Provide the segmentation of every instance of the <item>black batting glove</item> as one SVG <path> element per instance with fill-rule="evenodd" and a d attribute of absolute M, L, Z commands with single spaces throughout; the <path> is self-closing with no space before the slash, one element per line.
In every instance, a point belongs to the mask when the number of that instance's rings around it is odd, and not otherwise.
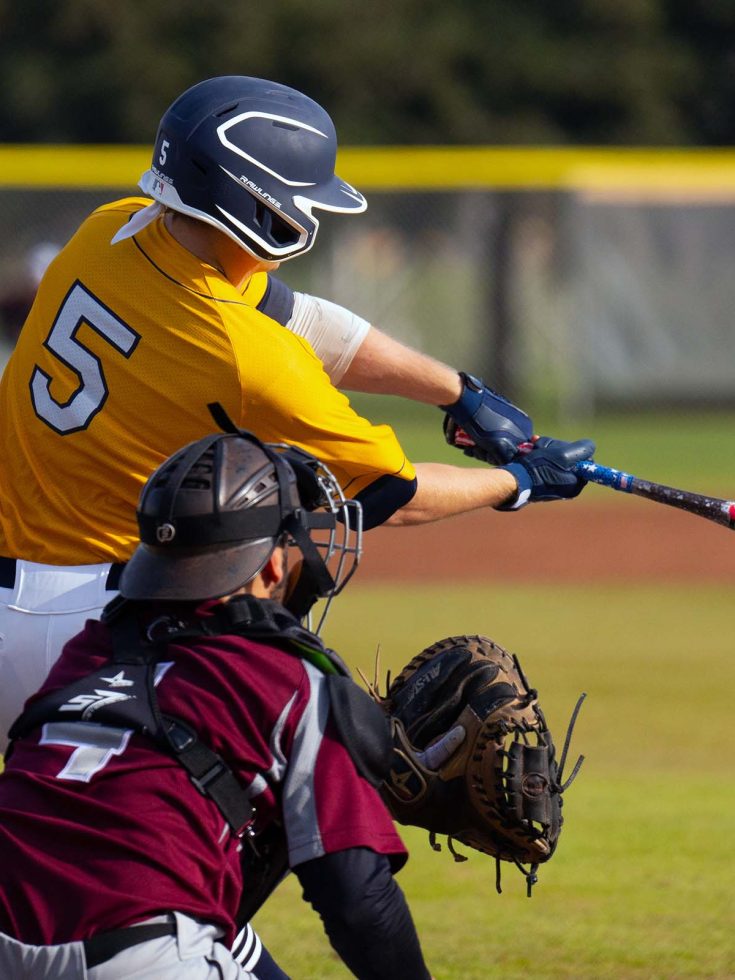
<path fill-rule="evenodd" d="M 550 501 L 574 498 L 580 494 L 587 481 L 575 471 L 576 463 L 589 459 L 594 455 L 596 446 L 592 440 L 586 439 L 570 442 L 540 436 L 529 451 L 519 453 L 512 462 L 502 467 L 512 473 L 518 483 L 518 491 L 514 500 L 497 508 L 499 510 L 517 510 L 529 503 Z"/>
<path fill-rule="evenodd" d="M 520 445 L 529 441 L 533 434 L 533 424 L 528 415 L 501 395 L 486 386 L 483 381 L 471 375 L 460 372 L 464 387 L 459 399 L 451 405 L 439 406 L 446 414 L 444 420 L 444 432 L 447 443 L 463 450 L 466 455 L 497 465 L 511 462 L 518 452 Z"/>

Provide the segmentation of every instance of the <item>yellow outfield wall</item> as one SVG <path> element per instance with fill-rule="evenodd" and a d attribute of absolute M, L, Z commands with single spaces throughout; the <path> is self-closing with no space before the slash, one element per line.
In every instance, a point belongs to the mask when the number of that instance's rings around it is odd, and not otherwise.
<path fill-rule="evenodd" d="M 689 193 L 706 196 L 731 196 L 735 190 L 735 150 L 705 149 L 516 147 L 345 147 L 339 153 L 337 169 L 340 175 L 363 190 L 404 190 L 427 191 L 500 189 L 513 190 L 565 189 L 591 192 L 642 191 L 651 194 Z M 85 189 L 108 187 L 133 187 L 150 162 L 150 147 L 114 145 L 94 146 L 0 144 L 0 188 Z"/>

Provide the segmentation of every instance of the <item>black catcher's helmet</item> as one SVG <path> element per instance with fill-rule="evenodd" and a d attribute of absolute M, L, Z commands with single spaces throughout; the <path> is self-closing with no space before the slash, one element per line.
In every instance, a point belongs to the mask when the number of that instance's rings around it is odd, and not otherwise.
<path fill-rule="evenodd" d="M 346 499 L 331 472 L 313 456 L 295 447 L 262 443 L 248 431 L 211 435 L 188 445 L 173 455 L 153 473 L 142 490 L 137 511 L 141 542 L 122 573 L 120 593 L 129 599 L 197 601 L 231 594 L 247 583 L 262 569 L 277 544 L 287 542 L 299 548 L 303 559 L 296 584 L 285 604 L 301 619 L 319 597 L 330 599 L 341 590 L 357 566 L 360 557 L 362 525 L 360 504 Z M 325 609 L 317 628 L 323 624 Z"/>
<path fill-rule="evenodd" d="M 141 177 L 140 188 L 162 204 L 217 227 L 255 257 L 280 262 L 310 250 L 319 225 L 313 209 L 337 212 L 362 212 L 367 206 L 364 196 L 334 174 L 338 138 L 332 120 L 321 106 L 295 89 L 267 80 L 244 76 L 223 76 L 206 80 L 191 87 L 175 100 L 161 119 L 150 169 Z"/>

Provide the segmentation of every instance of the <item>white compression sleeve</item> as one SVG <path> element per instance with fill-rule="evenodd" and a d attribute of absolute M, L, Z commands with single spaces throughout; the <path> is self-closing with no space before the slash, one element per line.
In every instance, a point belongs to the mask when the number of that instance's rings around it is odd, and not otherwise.
<path fill-rule="evenodd" d="M 368 322 L 345 308 L 327 300 L 295 291 L 293 313 L 286 326 L 296 334 L 303 337 L 309 342 L 320 359 L 333 384 L 338 385 L 371 327 Z"/>

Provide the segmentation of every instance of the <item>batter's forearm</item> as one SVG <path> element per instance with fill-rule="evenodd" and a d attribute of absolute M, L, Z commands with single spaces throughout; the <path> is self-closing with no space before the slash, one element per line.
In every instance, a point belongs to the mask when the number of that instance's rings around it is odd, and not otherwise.
<path fill-rule="evenodd" d="M 459 398 L 462 390 L 462 383 L 457 370 L 405 345 L 372 326 L 341 379 L 340 387 L 350 390 L 378 394 L 390 394 L 436 406 L 453 403 Z"/>
<path fill-rule="evenodd" d="M 509 502 L 515 497 L 518 487 L 515 477 L 505 469 L 467 468 L 437 463 L 417 463 L 415 467 L 417 479 L 416 493 L 410 501 L 392 515 L 385 523 L 389 526 L 407 526 L 427 523 L 485 507 L 496 507 Z"/>

